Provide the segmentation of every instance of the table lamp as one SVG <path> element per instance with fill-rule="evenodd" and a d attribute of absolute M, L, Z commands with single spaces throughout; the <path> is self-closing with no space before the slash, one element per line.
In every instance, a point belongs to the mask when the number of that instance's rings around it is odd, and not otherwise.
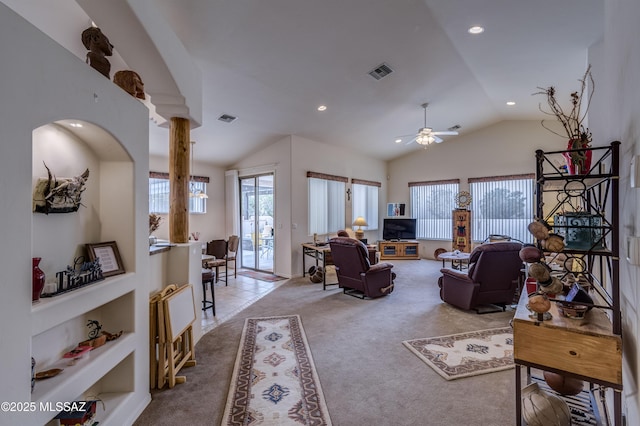
<path fill-rule="evenodd" d="M 364 237 L 364 232 L 361 227 L 364 226 L 368 226 L 368 224 L 364 218 L 360 216 L 355 219 L 352 225 L 354 226 L 358 226 L 359 228 L 355 231 L 355 235 L 357 239 L 362 240 Z"/>

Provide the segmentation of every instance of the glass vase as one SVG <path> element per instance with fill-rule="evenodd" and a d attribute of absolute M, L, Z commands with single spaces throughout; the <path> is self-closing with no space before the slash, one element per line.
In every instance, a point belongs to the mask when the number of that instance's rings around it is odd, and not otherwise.
<path fill-rule="evenodd" d="M 43 271 L 39 268 L 39 264 L 42 258 L 39 257 L 33 257 L 32 260 L 33 269 L 32 272 L 32 301 L 39 301 L 41 293 L 44 287 L 45 283 L 45 275 Z"/>

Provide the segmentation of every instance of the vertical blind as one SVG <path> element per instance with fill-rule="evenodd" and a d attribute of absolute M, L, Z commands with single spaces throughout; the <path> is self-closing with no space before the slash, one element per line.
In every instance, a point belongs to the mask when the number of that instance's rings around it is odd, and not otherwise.
<path fill-rule="evenodd" d="M 364 218 L 367 221 L 368 225 L 365 229 L 370 230 L 378 230 L 378 215 L 379 205 L 378 201 L 379 189 L 381 185 L 379 182 L 370 182 L 356 179 L 352 179 L 352 223 L 360 216 Z"/>
<path fill-rule="evenodd" d="M 308 172 L 308 210 L 309 236 L 315 233 L 320 234 L 326 234 L 336 232 L 340 229 L 344 229 L 345 225 L 345 185 L 348 179 L 340 177 L 310 172 Z"/>
<path fill-rule="evenodd" d="M 456 206 L 455 197 L 459 190 L 459 180 L 456 179 L 452 180 L 448 180 L 421 182 L 409 182 L 410 192 L 411 216 L 416 219 L 416 238 L 421 239 L 444 240 L 451 240 L 453 236 L 452 233 L 452 211 Z"/>
<path fill-rule="evenodd" d="M 534 176 L 530 174 L 522 175 L 503 176 L 479 178 L 470 178 L 469 182 L 472 199 L 471 208 L 473 212 L 472 219 L 472 233 L 478 241 L 482 241 L 492 235 L 503 235 L 527 243 L 531 243 L 533 239 L 527 228 L 528 224 L 533 221 L 534 213 Z"/>

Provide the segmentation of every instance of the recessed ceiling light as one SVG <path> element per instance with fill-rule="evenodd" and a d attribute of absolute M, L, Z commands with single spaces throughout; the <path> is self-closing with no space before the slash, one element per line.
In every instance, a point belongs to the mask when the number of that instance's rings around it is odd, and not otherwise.
<path fill-rule="evenodd" d="M 484 32 L 484 28 L 480 26 L 473 26 L 469 28 L 468 31 L 471 34 L 480 34 Z"/>
<path fill-rule="evenodd" d="M 328 108 L 327 107 L 326 105 L 322 105 L 318 106 L 317 110 L 320 111 L 324 111 Z"/>
<path fill-rule="evenodd" d="M 84 126 L 80 123 L 74 122 L 73 122 L 69 123 L 70 128 L 71 127 L 78 128 L 80 128 Z"/>
<path fill-rule="evenodd" d="M 395 143 L 399 143 L 402 142 L 402 139 L 399 138 L 395 140 Z"/>
<path fill-rule="evenodd" d="M 506 105 L 511 106 L 515 105 L 516 103 L 513 101 L 508 101 L 507 100 Z"/>

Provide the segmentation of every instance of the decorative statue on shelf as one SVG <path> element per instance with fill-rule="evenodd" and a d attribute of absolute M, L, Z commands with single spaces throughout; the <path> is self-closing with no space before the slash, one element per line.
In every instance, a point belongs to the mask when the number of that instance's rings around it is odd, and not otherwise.
<path fill-rule="evenodd" d="M 61 213 L 74 212 L 78 210 L 81 204 L 81 196 L 85 189 L 86 182 L 89 176 L 89 170 L 87 169 L 80 175 L 70 178 L 55 178 L 45 163 L 48 175 L 47 179 L 41 178 L 37 180 L 33 196 L 33 211 L 46 214 L 51 213 Z"/>
<path fill-rule="evenodd" d="M 113 47 L 106 35 L 104 35 L 98 27 L 91 27 L 86 29 L 82 32 L 81 39 L 83 44 L 89 51 L 86 56 L 86 62 L 92 67 L 109 79 L 110 79 L 110 71 L 111 65 L 105 56 L 112 56 L 113 52 Z"/>
<path fill-rule="evenodd" d="M 134 71 L 130 70 L 123 70 L 117 71 L 114 75 L 113 82 L 135 98 L 141 99 L 145 100 L 144 85 L 142 80 L 138 74 Z"/>

